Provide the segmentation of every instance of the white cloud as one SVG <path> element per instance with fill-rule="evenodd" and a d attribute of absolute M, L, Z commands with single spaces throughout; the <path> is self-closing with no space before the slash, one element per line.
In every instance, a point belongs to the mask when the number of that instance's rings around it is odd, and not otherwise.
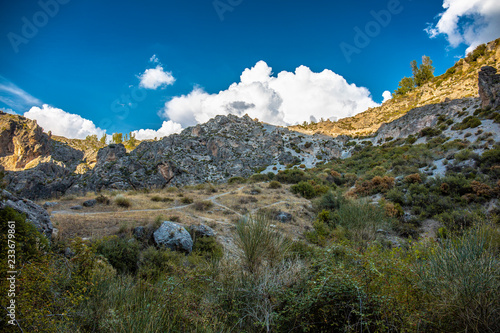
<path fill-rule="evenodd" d="M 391 99 L 392 99 L 392 95 L 390 91 L 384 91 L 382 95 L 383 99 L 383 100 L 382 104 L 383 103 Z"/>
<path fill-rule="evenodd" d="M 33 106 L 42 104 L 42 102 L 14 84 L 2 76 L 0 76 L 0 102 L 8 106 L 14 110 L 18 112 L 23 112 L 27 110 Z"/>
<path fill-rule="evenodd" d="M 272 76 L 272 70 L 264 61 L 260 61 L 252 69 L 245 69 L 240 78 L 240 82 L 232 84 L 228 89 L 215 94 L 209 94 L 197 87 L 189 94 L 174 98 L 166 103 L 160 115 L 175 122 L 180 123 L 183 127 L 205 122 L 217 115 L 235 114 L 241 116 L 245 114 L 262 121 L 277 125 L 291 125 L 314 119 L 341 118 L 352 116 L 378 104 L 372 100 L 369 90 L 349 83 L 341 76 L 329 70 L 325 70 L 320 73 L 315 73 L 305 66 L 301 66 L 296 69 L 295 73 L 283 71 L 276 76 Z"/>
<path fill-rule="evenodd" d="M 157 54 L 153 54 L 153 55 L 149 60 L 150 62 L 155 63 L 159 63 L 159 60 L 157 56 L 155 55 Z"/>
<path fill-rule="evenodd" d="M 146 69 L 144 73 L 138 76 L 140 80 L 140 87 L 148 89 L 152 89 L 154 90 L 160 87 L 171 85 L 175 82 L 175 78 L 173 76 L 171 72 L 164 71 L 161 63 L 154 68 Z"/>
<path fill-rule="evenodd" d="M 443 4 L 444 12 L 438 15 L 439 20 L 435 25 L 430 24 L 426 31 L 432 39 L 433 38 L 443 33 L 452 47 L 456 47 L 463 43 L 469 46 L 466 53 L 471 52 L 476 46 L 500 37 L 500 1 L 496 0 L 444 0 Z"/>
<path fill-rule="evenodd" d="M 37 120 L 37 122 L 46 132 L 51 131 L 53 135 L 63 136 L 67 138 L 72 138 L 83 139 L 87 136 L 97 134 L 100 138 L 105 132 L 105 131 L 95 126 L 93 122 L 78 115 L 69 113 L 57 108 L 52 107 L 46 104 L 41 107 L 43 108 L 33 107 L 23 115 L 28 118 Z"/>
<path fill-rule="evenodd" d="M 183 130 L 181 124 L 171 121 L 164 121 L 161 128 L 159 130 L 145 129 L 134 131 L 131 133 L 135 134 L 135 138 L 139 140 L 145 140 L 157 138 L 161 138 L 175 133 L 179 133 Z"/>

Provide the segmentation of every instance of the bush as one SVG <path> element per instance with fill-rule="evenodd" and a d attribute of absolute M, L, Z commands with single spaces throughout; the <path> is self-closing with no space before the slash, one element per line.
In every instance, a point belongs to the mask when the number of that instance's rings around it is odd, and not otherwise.
<path fill-rule="evenodd" d="M 453 239 L 442 239 L 439 245 L 431 252 L 426 260 L 420 263 L 418 271 L 419 283 L 422 288 L 430 297 L 429 304 L 433 322 L 439 330 L 453 331 L 488 332 L 495 332 L 500 331 L 500 299 L 497 292 L 500 288 L 500 263 L 496 254 L 489 250 L 487 231 L 482 228 L 476 228 L 467 232 L 461 237 Z"/>
<path fill-rule="evenodd" d="M 282 187 L 281 183 L 277 181 L 274 180 L 270 182 L 268 186 L 271 189 L 278 189 Z"/>
<path fill-rule="evenodd" d="M 479 118 L 478 118 L 474 116 L 469 116 L 465 118 L 464 118 L 460 124 L 457 124 L 452 127 L 453 130 L 464 130 L 470 128 L 475 128 L 481 125 L 482 123 Z"/>
<path fill-rule="evenodd" d="M 255 174 L 250 177 L 249 181 L 256 183 L 257 182 L 264 182 L 269 180 L 269 178 L 267 174 Z"/>
<path fill-rule="evenodd" d="M 313 184 L 311 181 L 307 182 L 306 181 L 302 181 L 297 184 L 291 186 L 291 192 L 295 194 L 299 194 L 305 198 L 307 199 L 311 199 L 317 196 L 327 192 L 328 188 L 328 187 L 320 185 Z"/>
<path fill-rule="evenodd" d="M 269 218 L 261 214 L 253 216 L 248 216 L 241 219 L 236 226 L 236 237 L 235 242 L 240 251 L 240 257 L 244 263 L 244 267 L 251 273 L 258 273 L 265 260 L 269 265 L 273 266 L 283 258 L 288 250 L 289 242 L 284 238 L 283 234 L 275 231 L 271 227 Z"/>
<path fill-rule="evenodd" d="M 137 275 L 143 279 L 154 282 L 160 277 L 167 274 L 175 272 L 180 265 L 184 257 L 183 254 L 164 248 L 158 249 L 153 246 L 151 246 L 141 252 L 138 257 L 138 268 Z"/>
<path fill-rule="evenodd" d="M 346 199 L 342 196 L 342 193 L 338 192 L 329 191 L 320 198 L 317 204 L 318 208 L 318 210 L 328 210 L 333 211 L 339 209 L 341 205 L 345 204 L 346 203 Z"/>
<path fill-rule="evenodd" d="M 184 204 L 189 205 L 187 204 L 192 204 L 194 202 L 193 199 L 192 199 L 188 197 L 184 197 L 181 199 L 181 203 Z"/>
<path fill-rule="evenodd" d="M 304 181 L 308 178 L 305 173 L 304 171 L 297 169 L 287 169 L 289 170 L 279 171 L 278 173 L 275 177 L 276 180 L 282 183 L 295 184 L 299 183 L 300 181 Z"/>
<path fill-rule="evenodd" d="M 210 201 L 207 200 L 203 201 L 198 201 L 193 204 L 194 209 L 200 211 L 206 211 L 210 209 L 213 205 L 214 204 Z"/>
<path fill-rule="evenodd" d="M 246 183 L 246 179 L 242 177 L 232 177 L 228 180 L 228 184 L 241 184 Z"/>
<path fill-rule="evenodd" d="M 414 173 L 416 174 L 411 174 L 407 176 L 404 178 L 405 182 L 409 184 L 416 183 L 422 183 L 422 179 L 420 174 L 418 173 Z"/>
<path fill-rule="evenodd" d="M 137 269 L 137 265 L 140 246 L 133 238 L 129 240 L 120 238 L 116 236 L 109 237 L 106 237 L 99 241 L 97 248 L 97 252 L 105 257 L 114 268 L 120 273 L 135 273 Z"/>
<path fill-rule="evenodd" d="M 115 204 L 120 207 L 127 208 L 131 207 L 132 205 L 130 199 L 126 198 L 121 195 L 118 195 L 115 199 Z"/>
<path fill-rule="evenodd" d="M 100 195 L 94 199 L 96 200 L 96 201 L 101 204 L 110 205 L 111 201 L 108 197 L 101 194 L 102 195 Z"/>
<path fill-rule="evenodd" d="M 355 194 L 365 195 L 369 195 L 377 193 L 384 193 L 394 187 L 394 178 L 387 176 L 382 177 L 376 176 L 370 180 L 356 182 L 355 189 Z"/>
<path fill-rule="evenodd" d="M 172 202 L 175 201 L 171 198 L 167 197 L 162 197 L 158 195 L 156 195 L 150 198 L 150 200 L 154 202 Z"/>
<path fill-rule="evenodd" d="M 193 246 L 193 253 L 201 256 L 207 259 L 213 259 L 218 260 L 223 257 L 223 246 L 219 243 L 218 243 L 214 237 L 203 237 L 199 238 L 196 238 L 195 242 Z"/>

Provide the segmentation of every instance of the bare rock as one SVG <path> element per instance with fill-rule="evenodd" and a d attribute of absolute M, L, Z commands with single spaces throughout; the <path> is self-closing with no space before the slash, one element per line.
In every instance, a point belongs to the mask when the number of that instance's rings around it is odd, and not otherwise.
<path fill-rule="evenodd" d="M 201 225 L 192 225 L 190 226 L 190 230 L 193 235 L 198 238 L 203 237 L 214 237 L 215 235 L 215 233 L 213 229 L 203 224 L 199 224 Z"/>
<path fill-rule="evenodd" d="M 46 210 L 40 206 L 31 201 L 31 200 L 19 198 L 4 190 L 2 190 L 1 195 L 0 206 L 0 210 L 6 207 L 10 207 L 18 212 L 26 215 L 28 222 L 35 226 L 38 231 L 46 236 L 50 240 L 52 236 L 53 230 L 53 226 L 51 222 L 50 217 Z"/>
<path fill-rule="evenodd" d="M 500 106 L 500 74 L 496 74 L 498 69 L 490 66 L 484 66 L 479 73 L 478 80 L 479 91 L 479 95 L 481 99 L 483 109 L 494 109 Z"/>
<path fill-rule="evenodd" d="M 160 227 L 153 234 L 155 243 L 159 246 L 168 248 L 172 250 L 177 251 L 188 253 L 192 252 L 193 245 L 193 241 L 191 236 L 187 230 L 183 227 L 176 223 L 169 221 L 164 221 Z"/>

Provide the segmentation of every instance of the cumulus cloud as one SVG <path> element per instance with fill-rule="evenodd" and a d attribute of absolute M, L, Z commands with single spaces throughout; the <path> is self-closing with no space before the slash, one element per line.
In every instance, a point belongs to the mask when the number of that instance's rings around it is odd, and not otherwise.
<path fill-rule="evenodd" d="M 160 87 L 164 87 L 172 84 L 176 81 L 171 72 L 164 71 L 164 70 L 161 64 L 159 64 L 154 68 L 146 69 L 145 72 L 138 76 L 140 80 L 140 87 L 154 90 Z"/>
<path fill-rule="evenodd" d="M 441 34 L 445 35 L 448 41 L 452 47 L 456 47 L 461 44 L 465 44 L 469 46 L 466 53 L 471 52 L 476 46 L 500 37 L 500 2 L 497 0 L 444 0 L 443 5 L 444 11 L 438 15 L 439 19 L 436 24 L 430 24 L 425 31 L 433 38 Z"/>
<path fill-rule="evenodd" d="M 164 137 L 175 133 L 179 133 L 183 130 L 181 124 L 175 122 L 168 120 L 170 121 L 164 121 L 160 129 L 156 130 L 148 129 L 143 129 L 131 132 L 135 135 L 135 139 L 142 140 L 147 140 L 151 139 Z"/>
<path fill-rule="evenodd" d="M 378 104 L 374 102 L 368 89 L 350 84 L 341 76 L 329 70 L 325 70 L 320 73 L 315 73 L 305 66 L 298 67 L 294 73 L 284 71 L 273 77 L 272 69 L 264 61 L 260 61 L 252 68 L 245 70 L 240 77 L 240 82 L 234 83 L 227 89 L 215 94 L 210 94 L 197 86 L 191 93 L 174 98 L 166 103 L 160 115 L 180 124 L 185 127 L 205 122 L 217 115 L 234 114 L 240 116 L 247 114 L 251 117 L 269 123 L 277 125 L 291 125 L 322 118 L 327 119 L 342 118 L 352 116 Z"/>
<path fill-rule="evenodd" d="M 382 104 L 383 103 L 391 99 L 392 99 L 392 95 L 390 91 L 384 91 L 382 95 L 383 99 L 383 100 Z"/>
<path fill-rule="evenodd" d="M 72 114 L 57 108 L 52 107 L 46 104 L 41 107 L 43 108 L 33 107 L 23 115 L 28 118 L 37 120 L 37 122 L 46 132 L 51 131 L 53 135 L 63 136 L 69 138 L 85 139 L 86 136 L 90 135 L 94 135 L 102 136 L 105 132 L 105 131 L 95 126 L 93 122 L 76 114 Z"/>

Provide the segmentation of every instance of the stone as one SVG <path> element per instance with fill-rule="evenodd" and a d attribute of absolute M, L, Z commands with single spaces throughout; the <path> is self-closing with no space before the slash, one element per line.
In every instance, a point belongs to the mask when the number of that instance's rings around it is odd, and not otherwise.
<path fill-rule="evenodd" d="M 3 189 L 1 192 L 0 206 L 0 210 L 6 207 L 10 207 L 18 212 L 26 215 L 28 222 L 35 226 L 38 231 L 43 234 L 50 240 L 52 236 L 53 230 L 53 226 L 51 222 L 50 217 L 46 210 L 42 207 L 27 199 L 22 199 L 15 196 Z"/>
<path fill-rule="evenodd" d="M 146 236 L 146 230 L 144 226 L 138 226 L 133 229 L 132 233 L 135 238 L 141 240 L 145 238 Z"/>
<path fill-rule="evenodd" d="M 83 208 L 84 207 L 80 205 L 77 205 L 70 207 L 70 209 L 75 210 L 82 210 Z"/>
<path fill-rule="evenodd" d="M 481 104 L 483 109 L 494 109 L 500 106 L 500 74 L 496 74 L 498 69 L 490 66 L 483 66 L 479 72 L 478 79 L 479 95 L 481 99 Z"/>
<path fill-rule="evenodd" d="M 275 216 L 275 220 L 276 220 L 282 223 L 287 223 L 292 221 L 292 214 L 280 211 Z"/>
<path fill-rule="evenodd" d="M 60 204 L 57 202 L 46 202 L 43 204 L 43 208 L 47 209 L 50 208 L 54 207 Z"/>
<path fill-rule="evenodd" d="M 199 224 L 201 225 L 191 225 L 190 228 L 191 234 L 194 234 L 196 238 L 203 237 L 214 237 L 215 235 L 215 233 L 213 229 L 203 224 Z"/>
<path fill-rule="evenodd" d="M 154 241 L 159 247 L 165 247 L 170 249 L 174 251 L 178 251 L 188 253 L 192 252 L 193 245 L 193 241 L 191 236 L 187 230 L 183 227 L 176 223 L 169 221 L 164 221 L 160 227 L 153 233 Z"/>
<path fill-rule="evenodd" d="M 92 207 L 97 204 L 97 201 L 94 199 L 90 199 L 92 200 L 88 200 L 84 202 L 83 201 L 83 206 L 86 207 Z"/>

